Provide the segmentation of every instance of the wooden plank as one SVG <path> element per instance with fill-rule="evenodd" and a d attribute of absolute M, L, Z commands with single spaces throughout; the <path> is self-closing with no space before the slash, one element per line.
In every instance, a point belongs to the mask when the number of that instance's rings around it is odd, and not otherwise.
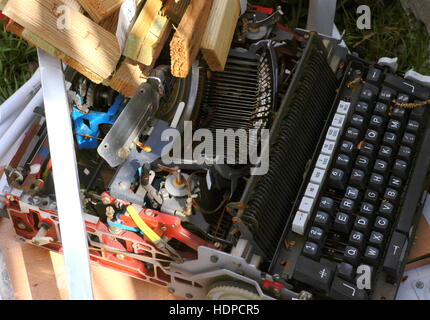
<path fill-rule="evenodd" d="M 201 43 L 212 7 L 213 0 L 191 0 L 191 1 L 171 42 L 170 47 L 170 51 L 172 66 L 172 73 L 175 77 L 184 78 L 188 75 L 193 63 L 199 52 Z"/>
<path fill-rule="evenodd" d="M 123 55 L 131 59 L 144 64 L 145 48 L 143 45 L 144 42 L 148 36 L 152 27 L 156 21 L 159 24 L 155 24 L 160 29 L 164 29 L 163 23 L 167 20 L 164 16 L 164 21 L 157 20 L 159 16 L 163 4 L 162 0 L 148 0 L 139 14 L 128 36 L 124 50 Z"/>
<path fill-rule="evenodd" d="M 30 31 L 26 30 L 21 26 L 12 20 L 10 20 L 6 26 L 6 31 L 10 32 L 23 39 L 33 46 L 37 46 L 44 50 L 53 56 L 61 59 L 64 63 L 68 65 L 91 80 L 96 83 L 100 83 L 105 79 L 100 77 L 75 60 L 65 54 L 56 48 L 52 46 L 44 40 Z"/>
<path fill-rule="evenodd" d="M 207 26 L 202 41 L 201 49 L 205 59 L 212 71 L 224 71 L 230 49 L 241 10 L 240 4 L 240 0 L 213 0 L 213 5 Z"/>
<path fill-rule="evenodd" d="M 16 300 L 27 300 L 68 299 L 67 281 L 63 256 L 49 250 L 24 243 L 18 242 L 10 219 L 0 219 L 0 248 L 3 253 L 14 291 Z M 166 288 L 158 286 L 133 278 L 121 273 L 95 264 L 91 264 L 94 294 L 96 300 L 180 300 L 168 292 Z"/>
<path fill-rule="evenodd" d="M 117 29 L 119 20 L 120 9 L 119 9 L 115 11 L 110 15 L 101 21 L 100 21 L 99 25 L 109 32 L 113 34 L 116 34 Z"/>
<path fill-rule="evenodd" d="M 47 51 L 48 53 L 61 59 L 67 64 L 83 74 L 93 81 L 99 83 L 110 77 L 115 70 L 120 57 L 120 48 L 116 39 L 115 35 L 111 34 L 82 14 L 75 10 L 69 10 L 70 29 L 62 29 L 57 28 L 57 8 L 65 3 L 59 0 L 9 0 L 5 8 L 5 14 L 25 28 L 21 36 L 34 45 Z"/>
<path fill-rule="evenodd" d="M 91 17 L 94 21 L 98 23 L 102 20 L 109 16 L 122 5 L 125 0 L 77 0 Z"/>
<path fill-rule="evenodd" d="M 120 65 L 117 71 L 116 71 L 111 79 L 105 82 L 106 85 L 123 94 L 127 97 L 131 97 L 134 96 L 139 87 L 142 83 L 146 81 L 149 71 L 143 70 L 140 65 L 127 58 L 120 64 Z"/>
<path fill-rule="evenodd" d="M 150 68 L 153 68 L 165 45 L 173 29 L 171 19 L 179 19 L 183 16 L 190 0 L 167 0 L 166 5 L 163 7 L 163 1 L 159 0 L 148 0 L 135 23 L 128 37 L 124 52 L 124 55 Z"/>

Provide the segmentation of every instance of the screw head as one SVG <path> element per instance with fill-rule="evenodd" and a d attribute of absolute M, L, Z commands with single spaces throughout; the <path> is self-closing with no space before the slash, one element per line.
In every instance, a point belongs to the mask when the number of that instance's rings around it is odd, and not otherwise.
<path fill-rule="evenodd" d="M 212 256 L 211 255 L 210 260 L 212 263 L 217 263 L 219 260 L 220 259 L 216 256 Z"/>
<path fill-rule="evenodd" d="M 186 298 L 191 299 L 193 298 L 193 295 L 189 293 L 187 293 L 186 296 Z"/>
<path fill-rule="evenodd" d="M 422 281 L 418 281 L 416 284 L 416 287 L 419 289 L 423 289 L 424 287 L 424 283 Z"/>

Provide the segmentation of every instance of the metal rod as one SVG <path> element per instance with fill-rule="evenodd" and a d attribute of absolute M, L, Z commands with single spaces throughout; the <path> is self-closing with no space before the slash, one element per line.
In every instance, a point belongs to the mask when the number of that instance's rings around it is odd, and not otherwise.
<path fill-rule="evenodd" d="M 66 270 L 68 280 L 69 298 L 73 300 L 92 300 L 93 296 L 87 238 L 80 195 L 80 188 L 72 127 L 67 96 L 65 86 L 65 81 L 61 61 L 38 49 L 38 53 L 45 107 L 45 111 L 53 170 L 53 174 L 59 218 L 61 229 L 61 239 L 63 247 Z"/>

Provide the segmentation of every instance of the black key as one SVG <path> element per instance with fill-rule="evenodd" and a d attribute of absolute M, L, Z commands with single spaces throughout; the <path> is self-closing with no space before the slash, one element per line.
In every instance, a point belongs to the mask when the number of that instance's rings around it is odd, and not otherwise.
<path fill-rule="evenodd" d="M 351 216 L 345 213 L 339 212 L 337 214 L 333 224 L 333 229 L 338 232 L 340 233 L 347 234 L 350 232 L 352 225 L 352 221 Z"/>
<path fill-rule="evenodd" d="M 361 135 L 360 130 L 357 129 L 352 127 L 349 127 L 346 131 L 345 135 L 345 139 L 354 143 L 357 143 L 359 140 Z"/>
<path fill-rule="evenodd" d="M 369 183 L 369 187 L 374 190 L 381 193 L 384 191 L 384 182 L 385 180 L 383 176 L 377 173 L 372 173 L 370 177 Z"/>
<path fill-rule="evenodd" d="M 329 178 L 329 186 L 330 186 L 335 189 L 343 190 L 346 188 L 347 176 L 344 171 L 336 168 L 334 168 L 331 172 Z"/>
<path fill-rule="evenodd" d="M 340 300 L 368 300 L 369 298 L 366 292 L 357 288 L 357 286 L 338 277 L 335 277 L 332 286 L 330 290 L 329 296 L 333 299 Z"/>
<path fill-rule="evenodd" d="M 314 261 L 303 256 L 299 256 L 296 262 L 293 278 L 298 281 L 308 285 L 327 292 L 329 290 L 335 271 L 329 266 Z"/>
<path fill-rule="evenodd" d="M 355 268 L 351 264 L 344 262 L 342 262 L 338 264 L 337 269 L 337 276 L 347 281 L 353 281 L 355 278 Z"/>
<path fill-rule="evenodd" d="M 383 144 L 394 148 L 395 147 L 397 146 L 397 142 L 398 138 L 396 134 L 391 132 L 386 132 L 383 139 Z"/>
<path fill-rule="evenodd" d="M 350 125 L 359 130 L 363 130 L 365 126 L 365 119 L 363 116 L 356 114 L 354 114 L 351 119 L 350 124 Z"/>
<path fill-rule="evenodd" d="M 378 203 L 379 199 L 379 195 L 378 192 L 370 189 L 369 189 L 365 191 L 364 201 L 368 202 L 374 205 Z"/>
<path fill-rule="evenodd" d="M 349 237 L 349 239 L 348 244 L 353 247 L 356 248 L 362 249 L 364 246 L 366 242 L 365 235 L 361 232 L 357 231 L 353 230 L 355 231 L 352 231 Z"/>
<path fill-rule="evenodd" d="M 387 126 L 387 131 L 394 132 L 392 133 L 400 134 L 402 130 L 402 124 L 399 120 L 391 119 L 390 119 Z"/>
<path fill-rule="evenodd" d="M 358 231 L 364 234 L 364 235 L 368 235 L 370 231 L 370 223 L 368 218 L 361 216 L 357 216 L 354 224 L 353 229 Z"/>
<path fill-rule="evenodd" d="M 344 253 L 343 260 L 355 266 L 357 266 L 360 262 L 361 256 L 360 252 L 357 248 L 350 246 L 346 246 Z"/>
<path fill-rule="evenodd" d="M 387 234 L 387 232 L 389 229 L 389 220 L 383 217 L 380 216 L 376 218 L 374 226 L 375 230 L 383 234 Z"/>
<path fill-rule="evenodd" d="M 330 214 L 333 214 L 335 209 L 335 204 L 333 199 L 326 197 L 322 197 L 320 200 L 319 205 L 319 209 Z"/>
<path fill-rule="evenodd" d="M 399 191 L 403 190 L 402 189 L 403 184 L 402 179 L 393 175 L 392 175 L 389 180 L 389 187 L 393 188 Z"/>
<path fill-rule="evenodd" d="M 375 146 L 375 145 L 368 142 L 365 142 L 362 146 L 360 150 L 360 154 L 369 158 L 370 159 L 372 159 L 374 156 L 376 151 Z"/>
<path fill-rule="evenodd" d="M 367 117 L 370 113 L 370 108 L 368 103 L 364 102 L 358 102 L 355 108 L 355 113 L 362 115 L 362 116 Z"/>
<path fill-rule="evenodd" d="M 370 234 L 369 244 L 373 246 L 382 249 L 384 244 L 385 238 L 383 234 L 375 231 L 372 231 L 371 236 Z"/>
<path fill-rule="evenodd" d="M 416 135 L 409 133 L 405 133 L 402 140 L 402 145 L 405 145 L 411 148 L 412 150 L 415 146 L 416 142 Z"/>
<path fill-rule="evenodd" d="M 381 146 L 380 151 L 379 149 L 378 157 L 383 160 L 387 161 L 391 161 L 393 156 L 394 156 L 394 152 L 393 148 L 392 148 L 388 146 Z"/>
<path fill-rule="evenodd" d="M 392 203 L 385 201 L 383 201 L 379 209 L 380 214 L 384 217 L 391 221 L 394 219 L 394 206 Z"/>
<path fill-rule="evenodd" d="M 344 154 L 340 154 L 336 159 L 335 166 L 340 169 L 344 171 L 349 171 L 351 168 L 351 161 L 349 156 Z"/>
<path fill-rule="evenodd" d="M 356 188 L 349 186 L 348 186 L 345 194 L 345 198 L 350 199 L 355 201 L 359 199 L 360 195 L 360 191 Z"/>
<path fill-rule="evenodd" d="M 350 185 L 355 187 L 359 189 L 359 190 L 363 190 L 365 188 L 366 182 L 366 175 L 364 171 L 356 169 L 354 169 L 351 174 L 350 181 Z"/>
<path fill-rule="evenodd" d="M 380 134 L 376 131 L 372 129 L 368 129 L 366 133 L 365 138 L 366 141 L 373 144 L 378 144 L 380 136 Z"/>
<path fill-rule="evenodd" d="M 373 204 L 367 202 L 363 202 L 360 208 L 360 215 L 364 216 L 368 218 L 372 218 L 374 214 L 375 210 L 375 208 Z"/>
<path fill-rule="evenodd" d="M 416 121 L 412 120 L 410 120 L 407 124 L 407 126 L 406 131 L 408 132 L 416 135 L 419 134 L 420 128 L 420 123 Z"/>
<path fill-rule="evenodd" d="M 364 255 L 364 261 L 373 266 L 375 266 L 378 264 L 380 257 L 380 253 L 379 249 L 371 246 L 367 246 Z"/>
<path fill-rule="evenodd" d="M 393 102 L 394 101 L 397 94 L 395 91 L 390 89 L 386 87 L 383 87 L 379 95 L 379 100 L 384 103 L 389 104 Z"/>
<path fill-rule="evenodd" d="M 380 174 L 384 176 L 388 173 L 389 169 L 388 163 L 385 161 L 378 159 L 375 162 L 374 169 L 373 171 Z"/>
<path fill-rule="evenodd" d="M 405 179 L 407 178 L 408 165 L 405 161 L 401 160 L 396 160 L 394 164 L 393 170 L 393 174 L 400 177 L 400 178 Z"/>
<path fill-rule="evenodd" d="M 382 80 L 382 71 L 378 69 L 374 68 L 370 68 L 366 78 L 366 81 L 371 82 L 377 84 Z"/>
<path fill-rule="evenodd" d="M 375 107 L 374 114 L 380 116 L 385 119 L 388 115 L 388 111 L 389 109 L 387 104 L 382 103 L 378 102 Z"/>
<path fill-rule="evenodd" d="M 392 278 L 397 280 L 401 275 L 402 269 L 402 263 L 405 257 L 406 250 L 408 246 L 408 241 L 407 237 L 403 234 L 398 232 L 394 232 L 393 234 L 387 250 L 386 249 L 386 254 L 383 267 L 384 271 Z"/>
<path fill-rule="evenodd" d="M 392 203 L 396 204 L 399 199 L 399 195 L 398 191 L 392 188 L 387 188 L 384 195 L 384 198 Z"/>
<path fill-rule="evenodd" d="M 373 115 L 371 118 L 369 125 L 369 127 L 379 132 L 382 132 L 384 128 L 384 123 L 385 123 L 384 119 L 380 116 L 376 115 Z"/>
<path fill-rule="evenodd" d="M 394 119 L 398 120 L 402 122 L 404 122 L 406 119 L 407 114 L 405 108 L 395 107 L 392 111 L 391 117 Z"/>
<path fill-rule="evenodd" d="M 326 235 L 327 236 L 324 230 L 320 228 L 316 227 L 312 227 L 310 231 L 308 236 L 308 240 L 317 244 L 322 245 L 323 245 L 326 239 Z"/>
<path fill-rule="evenodd" d="M 406 104 L 410 102 L 411 100 L 410 96 L 405 94 L 399 94 L 397 98 L 397 102 Z"/>
<path fill-rule="evenodd" d="M 424 87 L 420 85 L 410 82 L 404 79 L 398 77 L 391 74 L 387 74 L 385 78 L 384 85 L 385 85 L 398 91 L 403 92 L 418 99 L 422 100 L 426 100 L 430 98 L 430 91 Z"/>
<path fill-rule="evenodd" d="M 401 146 L 399 150 L 398 157 L 399 158 L 402 160 L 407 161 L 405 162 L 410 162 L 412 155 L 412 149 L 406 146 Z"/>
<path fill-rule="evenodd" d="M 414 108 L 411 113 L 410 115 L 410 119 L 413 120 L 417 121 L 417 122 L 421 123 L 421 122 L 424 118 L 425 113 L 426 109 L 426 107 L 424 106 L 422 107 Z"/>
<path fill-rule="evenodd" d="M 349 155 L 352 155 L 354 151 L 355 144 L 349 141 L 346 141 L 346 140 L 342 142 L 341 147 L 341 153 Z"/>
<path fill-rule="evenodd" d="M 315 217 L 314 221 L 314 225 L 322 229 L 327 232 L 328 231 L 329 231 L 332 225 L 332 220 L 331 216 L 327 213 L 326 212 L 318 211 Z"/>
<path fill-rule="evenodd" d="M 351 214 L 354 213 L 356 206 L 356 202 L 350 199 L 345 198 L 340 202 L 340 206 L 339 207 L 341 211 L 347 213 Z"/>
<path fill-rule="evenodd" d="M 355 166 L 356 168 L 365 172 L 368 172 L 370 169 L 370 162 L 369 158 L 366 157 L 362 155 L 359 155 L 357 158 Z"/>
<path fill-rule="evenodd" d="M 321 254 L 321 250 L 319 246 L 316 243 L 310 242 L 309 241 L 305 243 L 303 250 L 303 254 L 312 259 L 317 260 L 320 258 Z"/>
<path fill-rule="evenodd" d="M 373 85 L 369 84 L 365 84 L 362 91 L 361 92 L 359 98 L 362 102 L 363 101 L 370 103 L 373 103 L 376 98 L 379 91 L 379 88 Z"/>

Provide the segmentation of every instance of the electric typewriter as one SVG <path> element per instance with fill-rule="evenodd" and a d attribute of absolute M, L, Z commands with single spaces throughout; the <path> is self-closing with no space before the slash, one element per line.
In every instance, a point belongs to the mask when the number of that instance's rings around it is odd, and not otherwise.
<path fill-rule="evenodd" d="M 108 88 L 94 85 L 76 73 L 68 77 L 75 130 L 90 255 L 92 261 L 142 280 L 168 288 L 170 292 L 185 298 L 304 299 L 394 299 L 414 236 L 428 184 L 427 175 L 430 162 L 430 131 L 428 109 L 430 90 L 418 75 L 403 78 L 387 65 L 368 62 L 352 55 L 338 41 L 310 32 L 294 32 L 279 23 L 282 12 L 254 7 L 240 20 L 225 71 L 212 73 L 201 59 L 196 61 L 188 79 L 173 79 L 166 66 L 159 67 L 132 99 L 126 99 Z M 20 240 L 58 251 L 62 250 L 45 126 L 35 124 L 7 171 L 9 185 L 7 210 Z M 163 130 L 176 127 L 181 135 L 185 130 L 185 121 L 190 121 L 198 128 L 214 132 L 218 129 L 270 130 L 270 143 L 259 151 L 271 155 L 267 174 L 260 176 L 250 174 L 251 165 L 202 165 L 185 160 L 181 165 L 168 166 L 160 162 Z M 157 234 L 151 240 L 130 217 L 129 204 L 134 204 L 134 214 Z M 370 285 L 363 289 L 359 288 L 360 269 L 370 271 Z"/>

